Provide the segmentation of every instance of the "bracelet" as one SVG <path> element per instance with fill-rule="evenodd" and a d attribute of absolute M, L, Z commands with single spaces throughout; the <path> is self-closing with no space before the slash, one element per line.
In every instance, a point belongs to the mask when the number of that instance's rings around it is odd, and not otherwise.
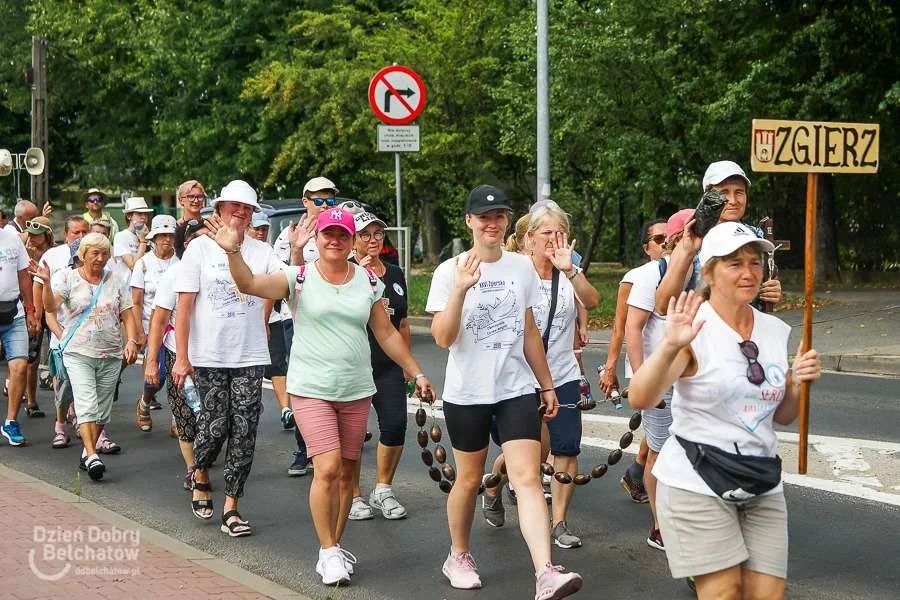
<path fill-rule="evenodd" d="M 414 376 L 414 381 L 418 381 L 418 379 L 425 377 L 425 374 L 423 373 L 419 373 Z"/>
<path fill-rule="evenodd" d="M 575 277 L 580 273 L 583 271 L 578 267 L 574 265 L 571 271 L 571 274 L 567 273 L 566 275 L 567 279 L 571 280 Z"/>
<path fill-rule="evenodd" d="M 551 392 L 555 391 L 554 388 L 549 388 L 545 389 L 541 389 L 538 394 L 542 394 L 547 392 Z"/>
<path fill-rule="evenodd" d="M 126 343 L 127 346 L 127 343 L 134 343 L 135 345 L 139 345 L 138 344 L 137 340 L 133 339 L 128 339 Z"/>
<path fill-rule="evenodd" d="M 222 250 L 227 254 L 235 254 L 240 252 L 240 246 L 235 249 L 228 251 L 230 250 Z"/>

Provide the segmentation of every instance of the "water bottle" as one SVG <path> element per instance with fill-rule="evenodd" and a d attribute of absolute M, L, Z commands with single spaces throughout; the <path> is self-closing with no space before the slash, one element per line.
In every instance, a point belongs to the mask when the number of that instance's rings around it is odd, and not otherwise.
<path fill-rule="evenodd" d="M 580 381 L 580 397 L 579 408 L 582 410 L 590 410 L 594 408 L 596 404 L 592 397 L 591 387 L 586 377 L 582 374 Z"/>
<path fill-rule="evenodd" d="M 614 387 L 611 392 L 609 397 L 609 401 L 613 404 L 616 410 L 621 410 L 623 406 L 621 395 L 617 387 Z M 602 378 L 603 374 L 606 368 L 602 366 L 598 368 L 598 376 Z"/>
<path fill-rule="evenodd" d="M 199 393 L 194 384 L 194 382 L 191 376 L 186 376 L 183 387 L 186 404 L 195 414 L 199 412 L 200 408 L 200 398 Z"/>

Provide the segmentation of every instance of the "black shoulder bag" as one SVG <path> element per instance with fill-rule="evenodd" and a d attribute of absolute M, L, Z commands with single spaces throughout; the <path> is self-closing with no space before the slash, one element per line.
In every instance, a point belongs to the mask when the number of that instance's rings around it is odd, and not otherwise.
<path fill-rule="evenodd" d="M 774 488 L 781 480 L 782 462 L 779 456 L 771 457 L 763 457 L 732 454 L 710 445 L 692 442 L 676 435 L 675 437 L 684 449 L 687 457 L 694 469 L 715 494 L 724 500 L 732 502 L 741 502 L 749 500 Z"/>
<path fill-rule="evenodd" d="M 546 354 L 548 349 L 550 333 L 557 304 L 557 300 L 559 285 L 559 281 L 560 271 L 554 267 L 552 271 L 551 297 L 547 323 L 542 337 L 543 345 Z"/>

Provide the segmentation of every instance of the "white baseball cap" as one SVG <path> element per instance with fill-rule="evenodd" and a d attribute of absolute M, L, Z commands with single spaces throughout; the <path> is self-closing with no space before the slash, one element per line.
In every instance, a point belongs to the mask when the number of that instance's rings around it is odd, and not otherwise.
<path fill-rule="evenodd" d="M 175 234 L 176 224 L 175 218 L 169 215 L 157 215 L 152 220 L 150 230 L 147 235 L 147 239 L 151 239 L 158 234 Z"/>
<path fill-rule="evenodd" d="M 148 206 L 144 197 L 128 197 L 122 214 L 128 214 L 134 212 L 153 212 L 154 210 Z"/>
<path fill-rule="evenodd" d="M 706 170 L 702 182 L 702 191 L 706 191 L 711 185 L 717 185 L 729 178 L 735 176 L 741 177 L 746 183 L 749 189 L 751 182 L 741 167 L 736 162 L 725 160 L 711 163 Z"/>
<path fill-rule="evenodd" d="M 366 227 L 373 223 L 379 223 L 383 228 L 387 227 L 386 223 L 370 212 L 362 212 L 354 216 L 356 231 L 359 232 L 363 231 Z"/>
<path fill-rule="evenodd" d="M 748 226 L 738 222 L 724 222 L 713 227 L 704 238 L 698 255 L 701 266 L 705 266 L 713 258 L 728 256 L 745 245 L 754 244 L 761 252 L 773 252 L 775 248 L 773 243 L 757 236 Z"/>
<path fill-rule="evenodd" d="M 254 189 L 246 182 L 242 180 L 233 180 L 223 187 L 218 197 L 212 203 L 213 206 L 222 201 L 235 202 L 251 206 L 254 211 L 259 211 L 260 207 L 257 195 Z"/>
<path fill-rule="evenodd" d="M 315 177 L 309 180 L 305 185 L 302 192 L 302 196 L 306 197 L 307 193 L 325 190 L 333 190 L 337 194 L 339 190 L 331 180 L 325 177 L 319 176 L 320 177 Z"/>

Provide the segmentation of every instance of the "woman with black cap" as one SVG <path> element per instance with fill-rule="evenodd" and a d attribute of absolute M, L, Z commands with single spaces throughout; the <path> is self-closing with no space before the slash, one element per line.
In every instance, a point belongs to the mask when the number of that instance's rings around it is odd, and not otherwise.
<path fill-rule="evenodd" d="M 467 198 L 465 221 L 473 236 L 473 248 L 437 266 L 425 309 L 434 315 L 431 330 L 438 345 L 450 351 L 447 364 L 443 408 L 457 468 L 457 478 L 448 497 L 447 508 L 452 548 L 441 570 L 454 588 L 475 589 L 482 585 L 470 548 L 470 535 L 477 493 L 482 479 L 493 417 L 506 461 L 508 477 L 517 490 L 520 528 L 530 552 L 536 575 L 536 600 L 563 598 L 581 589 L 582 577 L 551 564 L 549 517 L 540 478 L 541 447 L 540 443 L 541 415 L 548 420 L 556 416 L 558 404 L 541 337 L 530 308 L 539 303 L 539 279 L 528 257 L 503 250 L 503 243 L 511 220 L 511 208 L 503 191 L 485 184 L 474 189 Z M 540 384 L 539 398 L 535 398 L 534 379 Z"/>

